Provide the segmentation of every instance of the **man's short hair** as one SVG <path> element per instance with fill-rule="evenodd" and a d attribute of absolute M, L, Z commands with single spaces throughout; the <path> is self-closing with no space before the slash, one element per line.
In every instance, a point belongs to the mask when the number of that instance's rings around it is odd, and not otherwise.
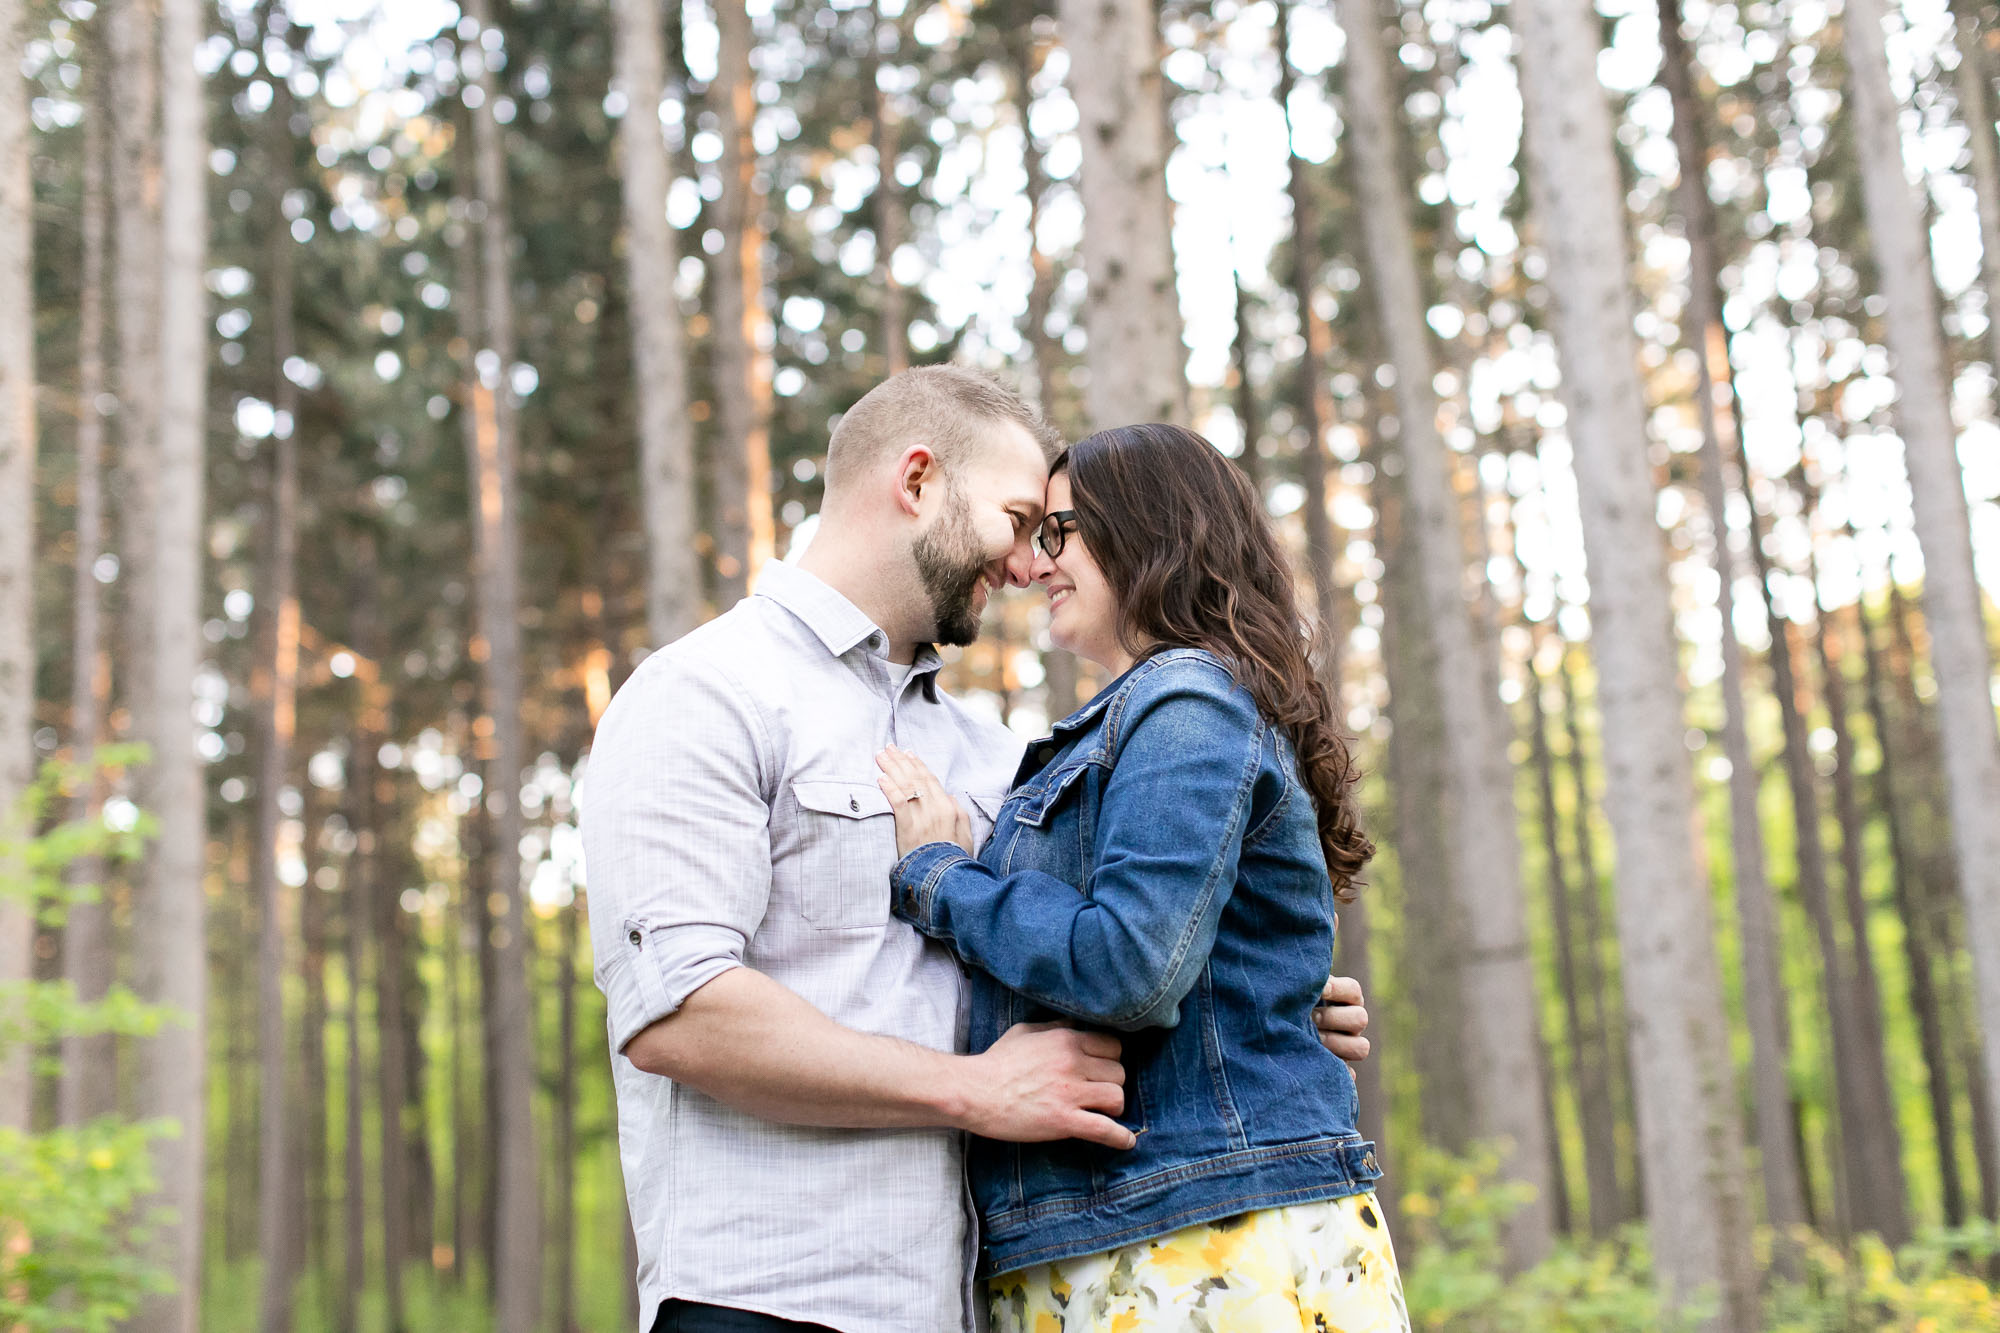
<path fill-rule="evenodd" d="M 978 447 L 984 429 L 1009 423 L 1027 432 L 1041 448 L 1046 462 L 1053 462 L 1065 446 L 1063 439 L 1024 399 L 996 379 L 980 371 L 952 365 L 932 365 L 903 370 L 872 389 L 843 414 L 830 439 L 826 467 L 827 490 L 865 474 L 869 468 L 917 443 L 928 445 L 947 476 Z"/>

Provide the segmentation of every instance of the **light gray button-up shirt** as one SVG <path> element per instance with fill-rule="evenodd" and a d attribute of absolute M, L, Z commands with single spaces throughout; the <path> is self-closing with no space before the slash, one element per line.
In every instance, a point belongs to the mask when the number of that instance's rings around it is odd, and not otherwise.
<path fill-rule="evenodd" d="M 602 717 L 583 784 L 582 823 L 596 979 L 607 998 L 622 1163 L 637 1245 L 642 1328 L 669 1297 L 739 1307 L 858 1333 L 937 1333 L 971 1326 L 969 1272 L 974 1236 L 964 1201 L 960 1137 L 954 1130 L 836 1130 L 771 1123 L 732 1109 L 694 1089 L 639 1070 L 619 1053 L 628 1040 L 729 967 L 748 966 L 775 978 L 844 1026 L 944 1050 L 964 1048 L 964 978 L 953 955 L 890 915 L 889 871 L 896 858 L 894 825 L 872 757 L 890 742 L 917 754 L 973 812 L 976 838 L 983 839 L 1020 758 L 1019 740 L 936 690 L 937 655 L 926 650 L 908 677 L 886 659 L 887 637 L 845 598 L 805 571 L 772 564 L 752 597 L 644 661 Z"/>

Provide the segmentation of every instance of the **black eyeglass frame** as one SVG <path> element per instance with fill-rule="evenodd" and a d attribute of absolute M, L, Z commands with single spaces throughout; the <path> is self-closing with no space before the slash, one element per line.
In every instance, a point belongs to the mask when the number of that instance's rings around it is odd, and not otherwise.
<path fill-rule="evenodd" d="M 1036 547 L 1041 553 L 1051 559 L 1059 558 L 1066 546 L 1068 535 L 1076 529 L 1077 513 L 1073 508 L 1048 513 L 1044 517 L 1034 538 Z"/>

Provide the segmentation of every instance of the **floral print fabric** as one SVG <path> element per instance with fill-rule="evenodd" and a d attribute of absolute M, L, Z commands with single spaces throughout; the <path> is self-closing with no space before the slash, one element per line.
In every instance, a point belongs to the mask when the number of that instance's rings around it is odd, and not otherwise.
<path fill-rule="evenodd" d="M 1372 1190 L 1342 1198 L 1245 1213 L 1103 1253 L 1047 1263 L 1000 1275 L 988 1284 L 993 1333 L 1292 1333 L 1408 1333 L 1410 1325 L 1390 1238 Z"/>

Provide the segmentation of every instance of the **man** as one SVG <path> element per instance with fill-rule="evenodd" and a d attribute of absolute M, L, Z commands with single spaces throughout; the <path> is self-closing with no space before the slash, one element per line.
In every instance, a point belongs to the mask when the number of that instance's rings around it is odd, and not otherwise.
<path fill-rule="evenodd" d="M 895 375 L 844 414 L 830 442 L 819 531 L 798 565 L 768 567 L 751 598 L 642 663 L 601 720 L 587 774 L 583 821 L 596 978 L 607 997 L 623 1166 L 638 1252 L 642 1328 L 699 1331 L 830 1329 L 845 1333 L 931 1333 L 972 1328 L 974 1239 L 961 1171 L 961 1131 L 1022 1142 L 1074 1138 L 1128 1148 L 1117 1039 L 1050 1024 L 1017 1026 L 983 1054 L 963 1056 L 962 972 L 950 953 L 889 915 L 888 871 L 896 858 L 892 818 L 872 758 L 887 743 L 916 752 L 965 805 L 983 838 L 1021 757 L 1021 742 L 938 691 L 936 643 L 970 643 L 992 590 L 1025 585 L 1056 437 L 1022 401 L 981 374 L 946 366 Z M 1322 1023 L 1336 1052 L 1365 1054 L 1358 989 Z"/>

